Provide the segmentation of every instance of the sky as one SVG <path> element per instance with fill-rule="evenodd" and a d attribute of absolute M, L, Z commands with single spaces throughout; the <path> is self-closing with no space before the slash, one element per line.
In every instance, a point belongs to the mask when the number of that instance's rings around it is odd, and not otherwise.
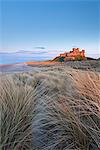
<path fill-rule="evenodd" d="M 49 52 L 50 55 L 55 55 L 59 53 L 71 50 L 74 47 L 78 47 L 81 49 L 85 49 L 87 54 L 88 55 L 93 56 L 100 55 L 100 2 L 97 0 L 41 0 L 0 0 L 0 5 L 1 9 L 0 14 L 0 33 L 1 31 L 0 38 L 0 51 L 6 51 L 10 52 L 11 51 L 13 52 L 21 50 L 34 51 L 40 52 L 45 51 Z"/>

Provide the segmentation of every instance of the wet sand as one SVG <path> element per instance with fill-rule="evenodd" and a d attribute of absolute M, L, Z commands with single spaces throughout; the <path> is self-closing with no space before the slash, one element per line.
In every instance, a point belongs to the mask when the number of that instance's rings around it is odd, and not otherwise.
<path fill-rule="evenodd" d="M 27 71 L 31 69 L 32 67 L 29 66 L 25 63 L 21 63 L 17 64 L 13 64 L 5 65 L 0 65 L 0 73 L 10 72 L 14 72 Z"/>

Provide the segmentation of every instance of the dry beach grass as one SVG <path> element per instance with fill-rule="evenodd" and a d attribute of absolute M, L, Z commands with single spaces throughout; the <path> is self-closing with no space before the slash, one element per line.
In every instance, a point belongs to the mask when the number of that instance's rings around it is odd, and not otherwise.
<path fill-rule="evenodd" d="M 1 121 L 0 125 L 1 135 L 1 144 L 0 148 L 3 150 L 65 150 L 99 150 L 100 148 L 100 93 L 100 76 L 99 72 L 93 71 L 85 71 L 71 68 L 64 65 L 53 65 L 55 66 L 44 67 L 39 69 L 41 70 L 24 72 L 19 73 L 1 74 L 0 81 L 0 91 Z"/>

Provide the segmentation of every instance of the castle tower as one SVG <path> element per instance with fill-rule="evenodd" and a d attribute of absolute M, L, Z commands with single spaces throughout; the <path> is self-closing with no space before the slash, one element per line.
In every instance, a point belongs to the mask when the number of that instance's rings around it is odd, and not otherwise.
<path fill-rule="evenodd" d="M 76 48 L 73 48 L 72 51 L 75 52 Z"/>
<path fill-rule="evenodd" d="M 78 53 L 80 51 L 79 48 L 76 48 L 76 52 Z"/>
<path fill-rule="evenodd" d="M 82 50 L 81 53 L 82 57 L 85 57 L 85 50 Z"/>

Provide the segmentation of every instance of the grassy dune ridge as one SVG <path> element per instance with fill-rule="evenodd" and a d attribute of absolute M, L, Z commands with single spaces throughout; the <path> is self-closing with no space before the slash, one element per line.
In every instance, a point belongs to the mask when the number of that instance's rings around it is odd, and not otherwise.
<path fill-rule="evenodd" d="M 1 122 L 0 126 L 1 130 L 1 149 L 6 150 L 53 150 L 99 150 L 100 148 L 99 142 L 100 134 L 100 80 L 100 76 L 99 72 L 91 71 L 84 71 L 76 69 L 73 69 L 64 65 L 56 66 L 44 67 L 37 71 L 32 71 L 19 73 L 7 74 L 1 74 L 0 81 L 0 88 Z"/>

